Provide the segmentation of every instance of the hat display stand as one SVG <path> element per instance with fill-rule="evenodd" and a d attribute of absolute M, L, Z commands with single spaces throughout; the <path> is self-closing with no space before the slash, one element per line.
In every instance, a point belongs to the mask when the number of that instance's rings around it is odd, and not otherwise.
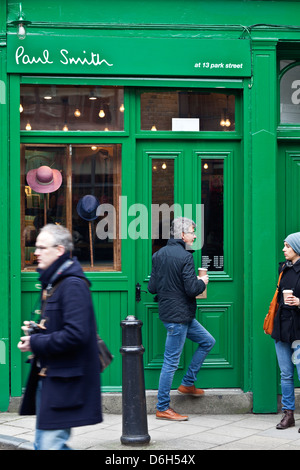
<path fill-rule="evenodd" d="M 90 251 L 91 267 L 94 267 L 93 247 L 92 226 L 92 221 L 98 217 L 96 214 L 97 209 L 100 204 L 97 198 L 93 195 L 84 195 L 79 201 L 77 205 L 77 212 L 80 217 L 85 220 L 89 222 L 89 245 Z"/>
<path fill-rule="evenodd" d="M 44 194 L 43 200 L 44 212 L 44 225 L 48 224 L 47 223 L 47 207 L 48 197 L 49 193 L 55 192 L 61 186 L 62 182 L 62 176 L 59 170 L 52 169 L 48 166 L 43 165 L 37 169 L 33 169 L 29 171 L 26 176 L 27 182 L 31 189 L 38 193 Z"/>
<path fill-rule="evenodd" d="M 92 234 L 92 224 L 91 226 L 92 222 L 90 220 L 89 223 L 89 236 L 90 250 L 91 266 L 92 267 L 94 267 L 93 253 L 93 249 Z"/>
<path fill-rule="evenodd" d="M 44 193 L 43 199 L 44 205 L 44 225 L 48 224 L 47 223 L 47 207 L 48 197 L 48 193 Z"/>

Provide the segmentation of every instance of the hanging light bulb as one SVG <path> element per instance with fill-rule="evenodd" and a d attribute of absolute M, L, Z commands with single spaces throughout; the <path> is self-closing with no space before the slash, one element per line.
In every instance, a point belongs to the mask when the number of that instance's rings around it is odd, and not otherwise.
<path fill-rule="evenodd" d="M 23 104 L 20 104 L 19 109 L 20 113 L 22 113 L 24 109 L 22 105 Z"/>
<path fill-rule="evenodd" d="M 27 131 L 31 130 L 32 129 L 30 123 L 28 122 L 25 128 Z"/>
<path fill-rule="evenodd" d="M 120 112 L 124 112 L 125 109 L 124 104 L 121 104 L 120 109 L 119 107 Z"/>
<path fill-rule="evenodd" d="M 81 113 L 79 109 L 77 108 L 74 113 L 75 117 L 80 117 L 81 115 Z"/>
<path fill-rule="evenodd" d="M 26 36 L 26 31 L 25 27 L 32 23 L 29 21 L 25 20 L 25 16 L 22 10 L 22 5 L 23 4 L 19 3 L 19 10 L 18 19 L 13 21 L 9 24 L 14 25 L 17 27 L 17 35 L 20 40 L 24 40 Z"/>
<path fill-rule="evenodd" d="M 23 23 L 20 23 L 18 26 L 17 35 L 20 40 L 21 40 L 25 39 L 26 35 L 26 31 L 24 25 L 23 27 Z"/>
<path fill-rule="evenodd" d="M 89 100 L 96 100 L 97 98 L 92 90 L 89 95 Z"/>
<path fill-rule="evenodd" d="M 224 127 L 225 125 L 225 120 L 222 118 L 220 122 L 220 126 Z"/>
<path fill-rule="evenodd" d="M 99 117 L 102 118 L 106 117 L 105 116 L 105 113 L 103 109 L 100 109 L 99 113 Z"/>
<path fill-rule="evenodd" d="M 225 122 L 225 126 L 228 127 L 230 127 L 231 123 L 229 119 L 227 118 Z"/>
<path fill-rule="evenodd" d="M 151 131 L 157 131 L 157 129 L 155 125 L 153 125 L 151 129 Z"/>
<path fill-rule="evenodd" d="M 68 131 L 69 130 L 67 125 L 65 124 L 63 128 L 63 131 Z"/>
<path fill-rule="evenodd" d="M 162 165 L 162 169 L 165 170 L 167 167 L 166 163 L 163 163 Z"/>

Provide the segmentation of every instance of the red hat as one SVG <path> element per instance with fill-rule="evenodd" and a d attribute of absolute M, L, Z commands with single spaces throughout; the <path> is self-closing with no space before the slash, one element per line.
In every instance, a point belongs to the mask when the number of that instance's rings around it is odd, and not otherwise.
<path fill-rule="evenodd" d="M 42 166 L 37 169 L 29 170 L 26 176 L 28 185 L 37 193 L 50 193 L 55 191 L 61 186 L 62 182 L 62 176 L 59 170 L 49 168 L 48 166 Z"/>

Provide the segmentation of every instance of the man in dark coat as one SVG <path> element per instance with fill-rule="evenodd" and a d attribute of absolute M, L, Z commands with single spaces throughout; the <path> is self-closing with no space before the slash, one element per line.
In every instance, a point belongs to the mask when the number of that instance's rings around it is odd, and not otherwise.
<path fill-rule="evenodd" d="M 35 251 L 43 292 L 41 323 L 42 328 L 37 328 L 38 332 L 28 335 L 30 326 L 27 321 L 22 328 L 27 335 L 21 338 L 18 347 L 23 352 L 32 351 L 34 356 L 26 389 L 20 411 L 20 415 L 37 414 L 36 429 L 35 450 L 54 450 L 69 449 L 66 443 L 72 427 L 94 424 L 102 422 L 100 387 L 100 365 L 97 346 L 96 324 L 88 282 L 78 261 L 70 258 L 70 252 L 73 248 L 71 234 L 65 227 L 50 224 L 43 227 L 37 238 Z"/>
<path fill-rule="evenodd" d="M 179 217 L 172 222 L 171 237 L 167 245 L 154 254 L 152 260 L 152 271 L 148 287 L 149 292 L 157 295 L 159 316 L 167 330 L 167 334 L 163 364 L 160 376 L 156 417 L 162 419 L 181 421 L 187 420 L 188 416 L 178 414 L 169 407 L 170 401 L 170 391 L 175 371 L 177 370 L 181 354 L 186 338 L 198 343 L 198 347 L 194 354 L 188 369 L 178 390 L 179 394 L 190 395 L 198 397 L 203 395 L 204 391 L 195 387 L 196 378 L 205 358 L 214 345 L 216 341 L 195 318 L 196 308 L 196 301 L 195 297 L 204 291 L 208 282 L 208 275 L 197 278 L 192 253 L 185 248 L 190 248 L 196 238 L 195 231 L 195 223 L 190 219 Z"/>

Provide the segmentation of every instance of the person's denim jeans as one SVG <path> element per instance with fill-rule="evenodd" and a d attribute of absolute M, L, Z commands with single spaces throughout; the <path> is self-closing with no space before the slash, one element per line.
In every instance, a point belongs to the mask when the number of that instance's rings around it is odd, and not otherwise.
<path fill-rule="evenodd" d="M 37 450 L 72 450 L 66 444 L 66 443 L 70 436 L 71 432 L 70 428 L 65 429 L 51 430 L 44 430 L 36 428 L 35 434 L 34 449 Z M 39 380 L 36 395 L 36 408 L 37 420 L 38 416 L 40 404 L 40 398 L 42 386 L 42 380 Z"/>
<path fill-rule="evenodd" d="M 182 380 L 182 385 L 189 386 L 193 385 L 196 381 L 197 375 L 208 353 L 213 347 L 215 343 L 215 339 L 210 334 L 195 318 L 191 322 L 185 323 L 173 323 L 163 322 L 167 330 L 167 335 L 165 347 L 164 360 L 160 376 L 159 384 L 157 410 L 164 411 L 169 408 L 170 400 L 170 391 L 174 375 L 178 367 L 181 354 L 186 338 L 191 340 L 199 345 L 193 356 L 187 371 Z"/>
<path fill-rule="evenodd" d="M 294 366 L 296 365 L 298 376 L 300 379 L 300 351 L 296 351 L 299 349 L 299 341 L 292 344 L 286 342 L 276 341 L 275 346 L 278 362 L 280 368 L 281 374 L 282 404 L 282 410 L 295 410 L 295 403 L 294 380 Z"/>

